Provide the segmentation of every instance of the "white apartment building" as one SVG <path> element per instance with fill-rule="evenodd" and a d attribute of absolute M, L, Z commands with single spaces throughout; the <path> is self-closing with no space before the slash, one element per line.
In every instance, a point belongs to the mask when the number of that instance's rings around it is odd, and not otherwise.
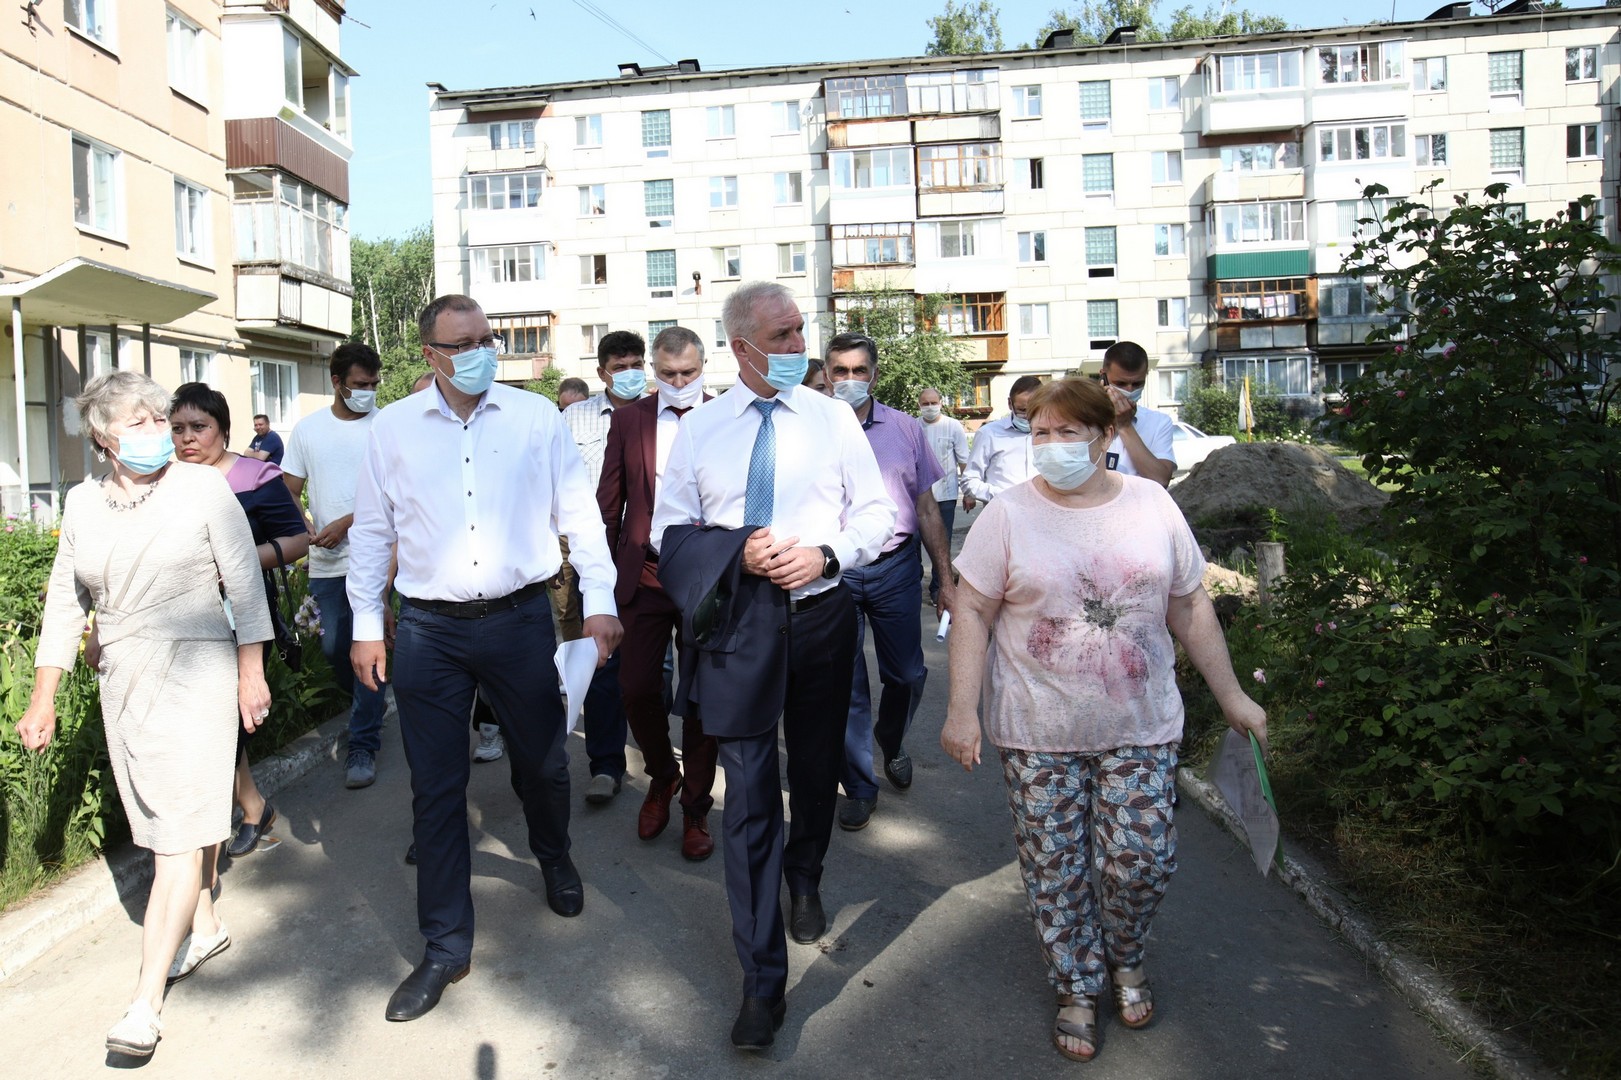
<path fill-rule="evenodd" d="M 0 21 L 0 293 L 6 322 L 4 358 L 0 360 L 0 501 L 8 513 L 54 514 L 58 492 L 92 472 L 91 448 L 70 401 L 91 377 L 116 368 L 145 371 L 166 387 L 202 380 L 225 392 L 233 413 L 232 447 L 246 446 L 254 413 L 267 413 L 280 431 L 331 397 L 325 366 L 332 347 L 349 335 L 351 314 L 347 230 L 350 70 L 338 56 L 342 4 L 332 0 L 63 0 L 25 6 Z"/>
<path fill-rule="evenodd" d="M 1437 204 L 1502 181 L 1511 204 L 1542 218 L 1591 193 L 1613 213 L 1620 11 L 1605 8 L 1549 11 L 1523 0 L 1490 16 L 1470 17 L 1468 4 L 1448 5 L 1423 21 L 1148 44 L 1121 30 L 1103 45 L 1075 47 L 1062 31 L 1033 51 L 703 72 L 696 60 L 654 70 L 626 63 L 615 80 L 453 91 L 429 84 L 437 289 L 474 295 L 509 342 L 500 377 L 523 382 L 550 365 L 590 378 L 600 335 L 615 328 L 651 334 L 676 322 L 712 341 L 710 382 L 725 386 L 736 376 L 719 317 L 728 290 L 741 280 L 775 277 L 801 298 L 813 356 L 830 333 L 830 315 L 874 287 L 951 294 L 946 324 L 969 345 L 973 386 L 958 407 L 970 419 L 1001 411 L 1014 377 L 1096 370 L 1104 349 L 1120 338 L 1143 343 L 1157 368 L 1144 400 L 1174 411 L 1201 364 L 1223 379 L 1252 374 L 1309 414 L 1371 355 L 1365 339 L 1375 320 L 1364 283 L 1341 274 L 1373 182 L 1402 197 L 1438 178 Z"/>

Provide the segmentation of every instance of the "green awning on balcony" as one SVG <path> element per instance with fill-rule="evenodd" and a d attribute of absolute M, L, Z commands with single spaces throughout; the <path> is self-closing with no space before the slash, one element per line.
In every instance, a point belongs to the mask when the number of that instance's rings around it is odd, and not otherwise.
<path fill-rule="evenodd" d="M 1271 250 L 1252 252 L 1233 252 L 1213 254 L 1207 257 L 1207 276 L 1209 280 L 1230 280 L 1264 278 L 1303 277 L 1309 274 L 1310 253 L 1308 249 L 1294 250 Z"/>

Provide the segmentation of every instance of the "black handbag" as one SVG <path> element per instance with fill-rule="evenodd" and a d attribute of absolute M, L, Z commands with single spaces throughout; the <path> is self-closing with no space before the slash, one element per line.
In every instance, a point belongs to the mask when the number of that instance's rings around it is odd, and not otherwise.
<path fill-rule="evenodd" d="M 293 616 L 285 609 L 291 598 L 285 562 L 279 545 L 275 539 L 269 539 L 276 556 L 278 566 L 263 571 L 266 592 L 273 628 L 274 647 L 278 655 L 290 671 L 297 673 L 302 669 L 304 644 L 300 637 Z M 278 572 L 280 576 L 280 588 L 276 580 Z"/>

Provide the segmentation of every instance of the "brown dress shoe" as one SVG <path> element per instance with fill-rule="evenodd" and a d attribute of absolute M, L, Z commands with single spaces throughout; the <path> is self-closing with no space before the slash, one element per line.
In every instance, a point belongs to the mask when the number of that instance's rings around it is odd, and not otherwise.
<path fill-rule="evenodd" d="M 651 840 L 659 836 L 670 823 L 670 802 L 681 786 L 681 777 L 679 773 L 667 780 L 652 779 L 638 817 L 638 835 L 643 841 Z"/>
<path fill-rule="evenodd" d="M 682 854 L 688 861 L 701 861 L 706 859 L 713 853 L 714 845 L 707 826 L 707 815 L 684 814 L 684 828 L 682 844 Z"/>

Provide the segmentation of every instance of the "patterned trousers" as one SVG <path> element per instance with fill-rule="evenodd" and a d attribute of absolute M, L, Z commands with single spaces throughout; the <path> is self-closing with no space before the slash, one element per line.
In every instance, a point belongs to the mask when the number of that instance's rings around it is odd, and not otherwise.
<path fill-rule="evenodd" d="M 1106 983 L 1106 969 L 1141 963 L 1148 927 L 1174 871 L 1176 837 L 1171 802 L 1178 746 L 1167 744 L 1153 747 L 1127 747 L 1095 754 L 1001 750 L 1020 868 L 1052 981 L 1058 994 L 1098 995 Z M 1094 890 L 1091 871 L 1095 860 L 1101 886 Z"/>

